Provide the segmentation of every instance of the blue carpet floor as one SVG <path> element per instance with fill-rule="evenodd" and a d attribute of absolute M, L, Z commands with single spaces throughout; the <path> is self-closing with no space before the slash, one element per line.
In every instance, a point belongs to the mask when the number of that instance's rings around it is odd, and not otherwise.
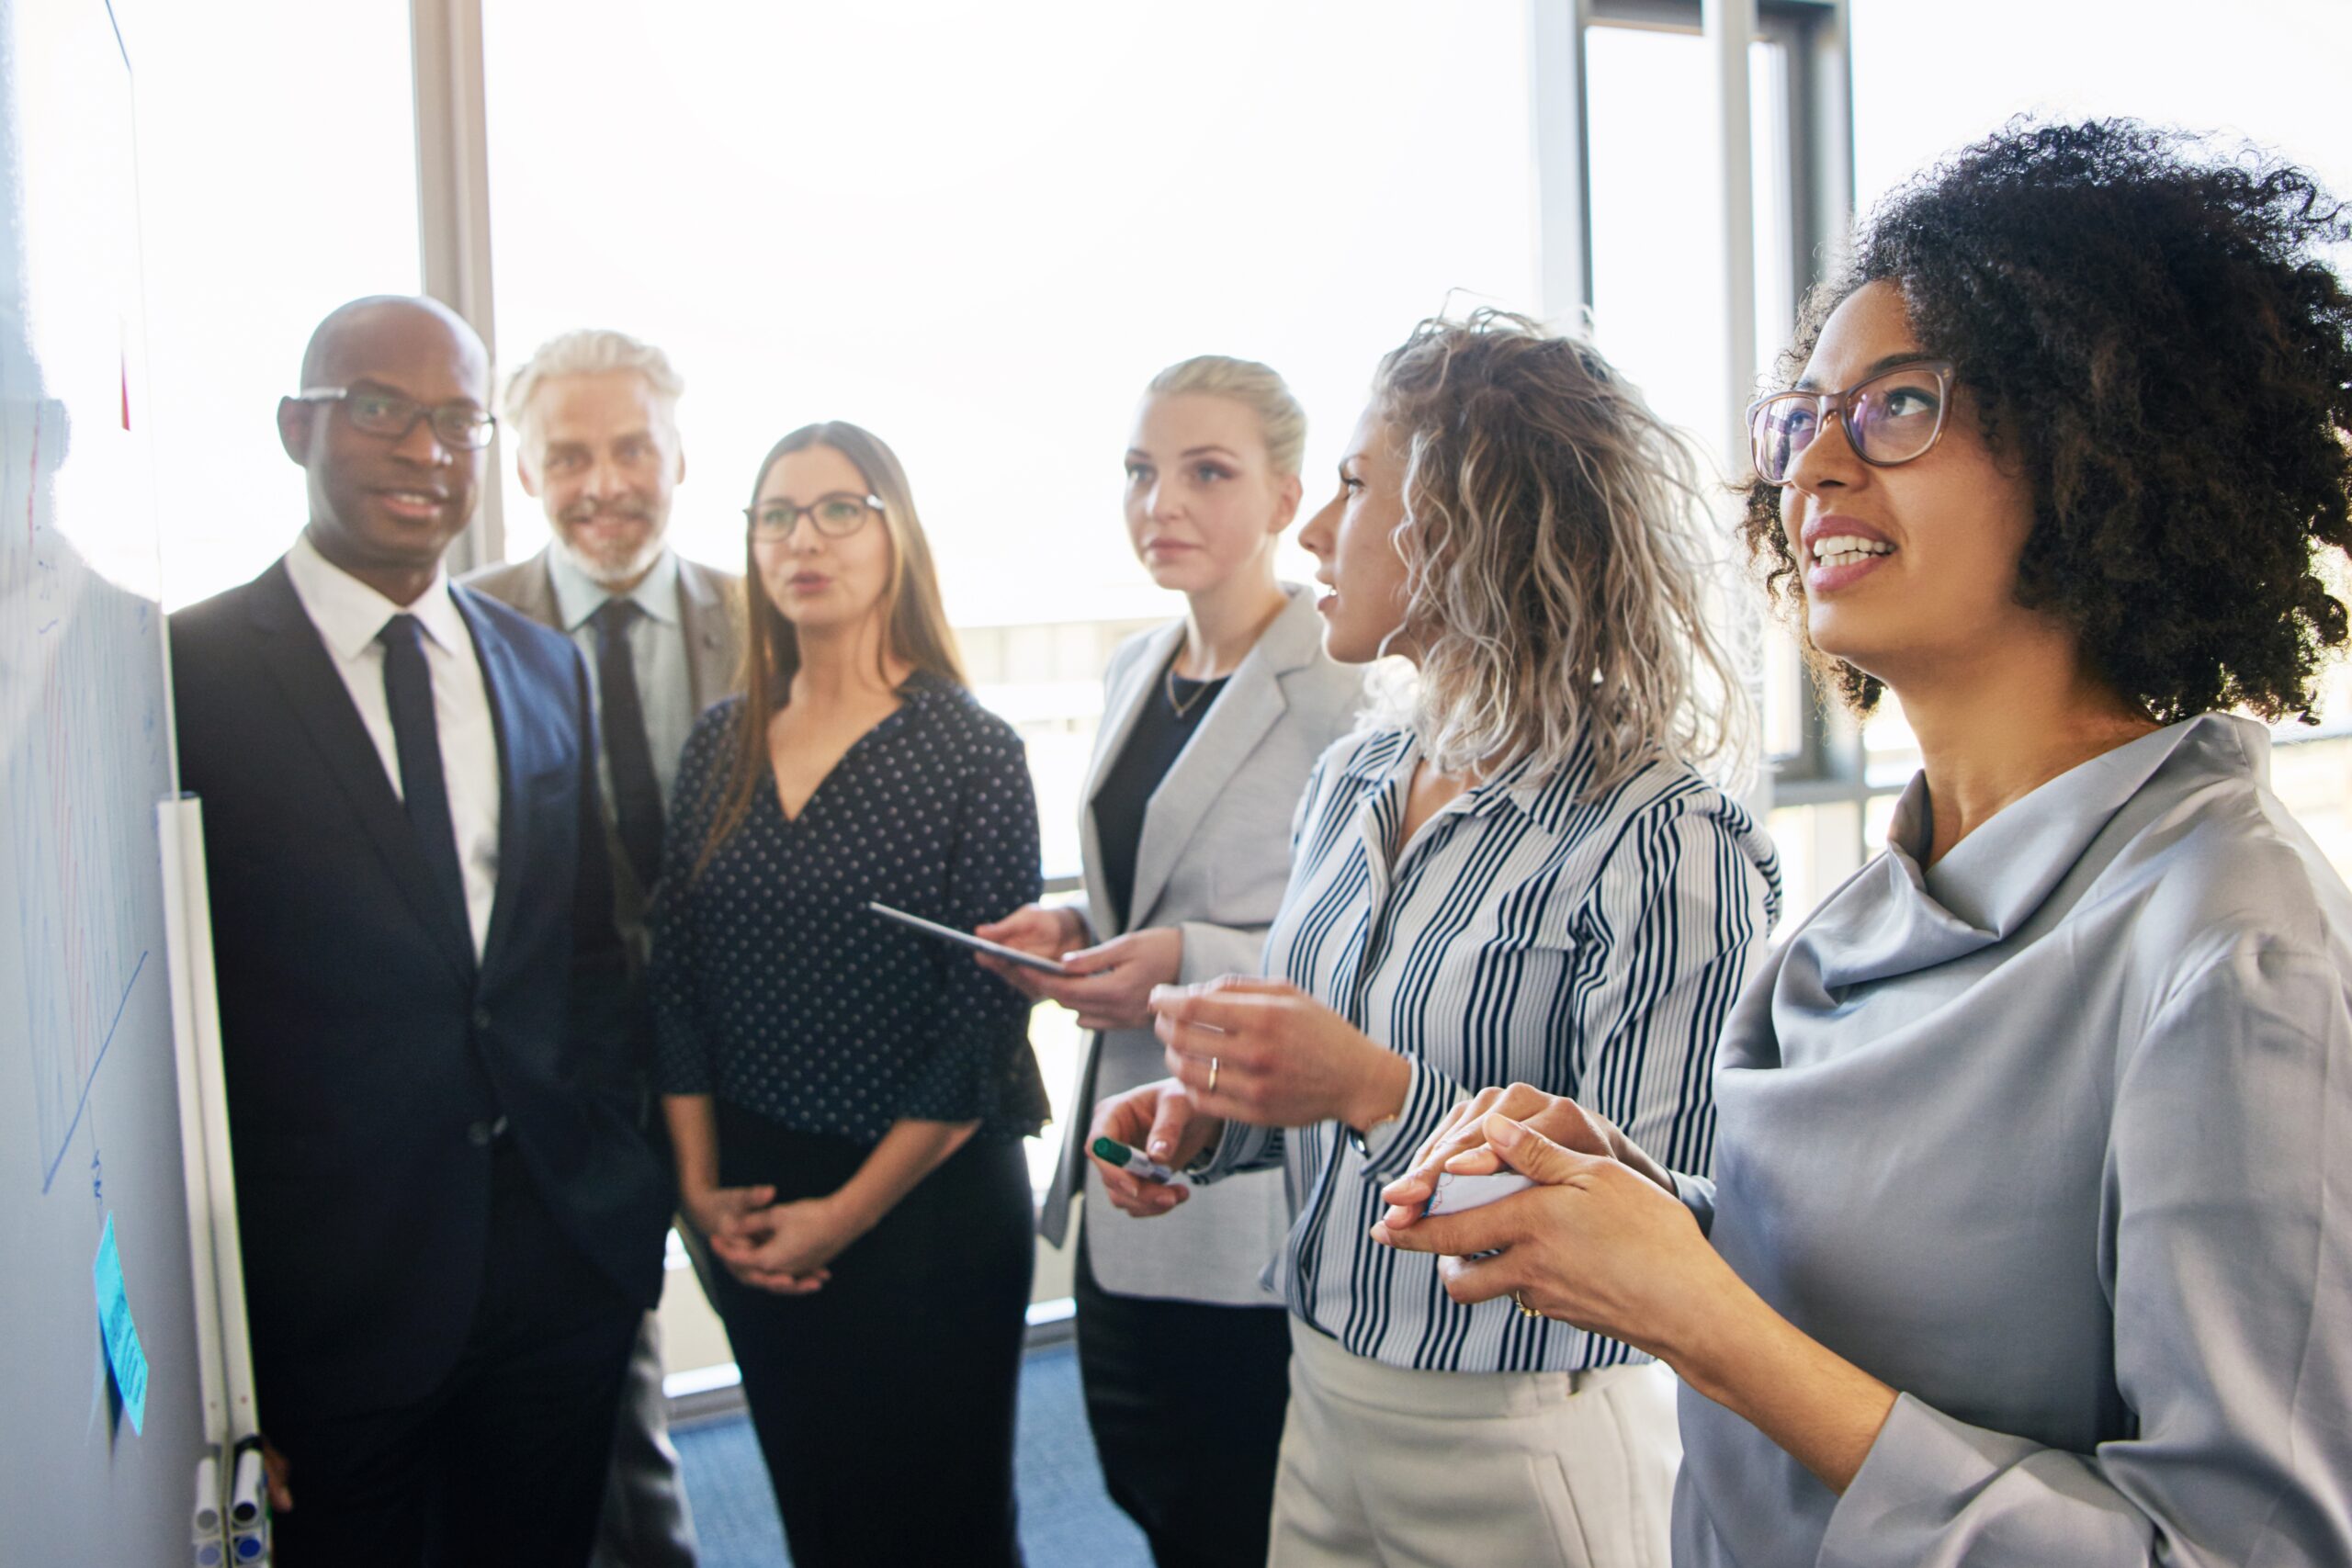
<path fill-rule="evenodd" d="M 1066 1344 L 1031 1352 L 1022 1376 L 1018 1426 L 1017 1483 L 1022 1539 L 1030 1568 L 1148 1568 L 1150 1557 L 1141 1534 L 1106 1495 L 1084 1416 L 1074 1349 Z M 767 1475 L 747 1417 L 737 1414 L 674 1429 L 701 1545 L 701 1568 L 775 1568 L 788 1562 Z"/>

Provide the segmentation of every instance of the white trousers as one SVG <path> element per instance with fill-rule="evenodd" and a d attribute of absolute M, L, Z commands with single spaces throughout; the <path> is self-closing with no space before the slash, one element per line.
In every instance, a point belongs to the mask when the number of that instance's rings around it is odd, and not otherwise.
<path fill-rule="evenodd" d="M 1672 1374 L 1657 1364 L 1568 1373 L 1464 1373 L 1404 1371 L 1356 1356 L 1292 1318 L 1291 1399 L 1280 1449 L 1268 1568 L 1330 1568 L 1342 1563 L 1396 1568 L 1668 1568 L 1670 1497 L 1680 1454 Z"/>

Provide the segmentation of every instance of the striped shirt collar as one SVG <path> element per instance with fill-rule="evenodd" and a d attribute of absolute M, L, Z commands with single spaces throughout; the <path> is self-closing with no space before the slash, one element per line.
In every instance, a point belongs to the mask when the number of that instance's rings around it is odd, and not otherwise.
<path fill-rule="evenodd" d="M 1533 756 L 1522 754 L 1476 784 L 1438 813 L 1484 817 L 1509 807 L 1533 820 L 1547 832 L 1557 833 L 1591 776 L 1591 748 L 1581 737 L 1566 760 L 1547 773 L 1536 774 Z M 1397 727 L 1368 742 L 1349 762 L 1344 776 L 1384 788 L 1394 795 L 1400 807 L 1423 755 L 1417 735 L 1408 727 Z"/>

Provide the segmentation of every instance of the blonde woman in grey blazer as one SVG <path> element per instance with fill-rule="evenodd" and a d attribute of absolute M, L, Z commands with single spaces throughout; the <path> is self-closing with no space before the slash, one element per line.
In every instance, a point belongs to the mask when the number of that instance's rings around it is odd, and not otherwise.
<path fill-rule="evenodd" d="M 1069 978 L 995 964 L 1030 995 L 1070 1006 L 1091 1034 L 1040 1228 L 1063 1246 L 1075 1192 L 1089 1190 L 1076 1240 L 1078 1332 L 1091 1424 L 1111 1494 L 1145 1530 L 1160 1564 L 1261 1564 L 1288 1384 L 1285 1313 L 1259 1280 L 1290 1225 L 1284 1190 L 1274 1172 L 1204 1190 L 1170 1225 L 1145 1226 L 1108 1204 L 1082 1139 L 1092 1104 L 1165 1073 L 1146 1003 L 1153 987 L 1260 971 L 1261 947 L 1288 879 L 1292 818 L 1315 758 L 1351 727 L 1362 700 L 1360 673 L 1326 657 L 1313 593 L 1275 581 L 1272 548 L 1298 505 L 1305 418 L 1273 371 L 1252 363 L 1208 356 L 1172 367 L 1150 384 L 1127 457 L 1126 518 L 1138 556 L 1159 585 L 1187 593 L 1185 618 L 1128 640 L 1114 654 L 1081 821 L 1086 897 L 1060 908 L 1024 908 L 980 934 L 1066 961 Z"/>

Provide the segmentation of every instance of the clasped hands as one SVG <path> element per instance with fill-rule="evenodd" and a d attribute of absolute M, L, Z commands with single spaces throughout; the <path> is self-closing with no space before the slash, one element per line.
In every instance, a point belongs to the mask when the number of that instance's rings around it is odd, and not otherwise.
<path fill-rule="evenodd" d="M 1743 1288 L 1702 1235 L 1668 1172 L 1605 1118 L 1568 1099 L 1522 1085 L 1487 1089 L 1456 1107 L 1415 1153 L 1409 1170 L 1381 1190 L 1387 1208 L 1371 1235 L 1391 1248 L 1436 1254 L 1448 1296 L 1465 1304 L 1509 1297 L 1532 1310 L 1672 1359 L 1690 1351 Z M 1401 1107 L 1410 1066 L 1301 991 L 1278 982 L 1231 979 L 1155 996 L 1158 1030 L 1173 1077 L 1102 1101 L 1087 1140 L 1105 1135 L 1179 1169 L 1209 1145 L 1227 1119 L 1293 1127 L 1333 1117 L 1363 1129 Z M 1481 1176 L 1508 1168 L 1532 1178 L 1537 1189 L 1462 1213 L 1422 1216 L 1442 1171 Z M 1103 1187 L 1114 1206 L 1141 1218 L 1167 1213 L 1186 1200 L 1186 1186 L 1148 1181 L 1097 1158 Z"/>
<path fill-rule="evenodd" d="M 681 1194 L 681 1210 L 707 1240 L 712 1253 L 741 1283 L 778 1294 L 807 1295 L 821 1288 L 831 1279 L 828 1264 L 863 1231 L 832 1196 L 777 1202 L 773 1186 L 715 1188 Z"/>
<path fill-rule="evenodd" d="M 1521 1084 L 1485 1090 L 1457 1107 L 1415 1154 L 1411 1170 L 1381 1190 L 1388 1207 L 1371 1235 L 1396 1249 L 1437 1254 L 1446 1293 L 1464 1304 L 1509 1297 L 1531 1311 L 1617 1339 L 1679 1365 L 1719 1318 L 1715 1305 L 1741 1289 L 1676 1192 L 1672 1177 L 1605 1118 L 1570 1100 Z M 1506 1169 L 1527 1175 L 1537 1187 L 1476 1209 L 1428 1218 L 1422 1213 L 1442 1172 L 1484 1176 Z"/>

